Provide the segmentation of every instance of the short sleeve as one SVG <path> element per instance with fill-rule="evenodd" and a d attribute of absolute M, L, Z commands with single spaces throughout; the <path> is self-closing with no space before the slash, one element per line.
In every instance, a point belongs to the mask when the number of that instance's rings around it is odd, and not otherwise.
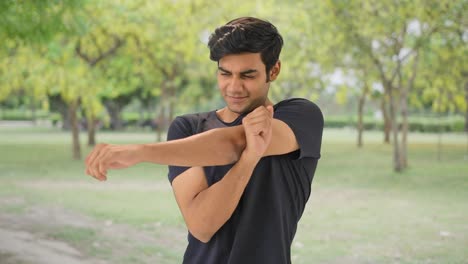
<path fill-rule="evenodd" d="M 169 127 L 167 135 L 167 141 L 185 138 L 193 135 L 193 130 L 191 125 L 189 121 L 182 117 L 176 117 Z M 171 184 L 174 179 L 179 175 L 191 167 L 174 166 L 170 165 L 168 167 L 168 177 Z"/>
<path fill-rule="evenodd" d="M 299 158 L 303 158 L 307 157 L 312 158 L 320 158 L 322 137 L 324 121 L 322 113 L 319 107 L 315 104 L 305 99 L 295 98 L 283 101 L 275 105 L 274 118 L 278 119 L 286 123 L 294 133 L 299 146 L 300 152 Z"/>

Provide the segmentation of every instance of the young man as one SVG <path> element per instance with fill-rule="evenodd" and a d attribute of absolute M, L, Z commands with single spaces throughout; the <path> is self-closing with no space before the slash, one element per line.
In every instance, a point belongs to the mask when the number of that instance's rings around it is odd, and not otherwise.
<path fill-rule="evenodd" d="M 218 63 L 218 86 L 226 104 L 225 108 L 205 113 L 191 114 L 177 117 L 168 130 L 168 142 L 138 145 L 115 145 L 99 144 L 86 160 L 88 174 L 100 180 L 105 180 L 107 170 L 128 167 L 140 162 L 149 162 L 169 165 L 169 176 L 177 202 L 188 228 L 188 246 L 184 256 L 184 263 L 291 263 L 290 249 L 298 223 L 310 194 L 312 181 L 320 154 L 323 125 L 323 116 L 316 105 L 304 99 L 286 99 L 274 105 L 268 98 L 269 85 L 279 76 L 281 65 L 279 59 L 283 41 L 276 28 L 268 22 L 255 18 L 246 17 L 236 19 L 215 30 L 209 39 L 210 58 Z"/>

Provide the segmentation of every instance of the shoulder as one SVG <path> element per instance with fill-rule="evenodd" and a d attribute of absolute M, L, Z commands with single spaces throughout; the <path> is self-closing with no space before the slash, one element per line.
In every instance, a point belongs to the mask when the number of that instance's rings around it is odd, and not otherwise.
<path fill-rule="evenodd" d="M 292 98 L 279 102 L 275 107 L 274 118 L 283 121 L 293 132 L 300 150 L 300 158 L 307 157 L 320 158 L 320 153 L 324 122 L 322 113 L 319 107 L 314 103 L 306 99 L 300 98 Z"/>
<path fill-rule="evenodd" d="M 171 123 L 168 130 L 168 140 L 190 136 L 199 133 L 199 128 L 202 123 L 206 121 L 207 118 L 211 115 L 213 111 L 209 112 L 205 112 L 186 114 L 185 115 L 177 116 Z"/>
<path fill-rule="evenodd" d="M 320 110 L 318 106 L 313 102 L 307 99 L 303 98 L 288 98 L 290 99 L 286 99 L 279 102 L 274 106 L 275 108 L 294 107 L 317 108 L 315 109 Z"/>
<path fill-rule="evenodd" d="M 209 111 L 211 112 L 206 112 L 194 113 L 186 114 L 178 116 L 172 121 L 171 125 L 178 124 L 190 124 L 200 122 L 201 120 L 205 120 L 210 117 L 209 116 L 213 115 L 214 111 Z"/>
<path fill-rule="evenodd" d="M 303 98 L 289 98 L 291 99 L 286 99 L 277 103 L 274 107 L 275 113 L 275 119 L 278 115 L 278 118 L 282 117 L 303 118 L 313 118 L 317 122 L 323 123 L 323 115 L 318 105 L 311 101 L 307 99 Z"/>

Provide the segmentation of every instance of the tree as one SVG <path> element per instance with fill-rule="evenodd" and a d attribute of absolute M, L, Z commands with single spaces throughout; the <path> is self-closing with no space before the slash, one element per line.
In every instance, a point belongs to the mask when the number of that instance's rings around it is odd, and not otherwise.
<path fill-rule="evenodd" d="M 92 72 L 96 66 L 105 60 L 115 56 L 120 48 L 121 48 L 126 44 L 123 38 L 115 34 L 109 33 L 106 29 L 98 28 L 97 32 L 89 32 L 84 36 L 77 39 L 75 46 L 75 54 L 80 58 L 89 66 L 89 71 Z M 128 102 L 122 103 L 118 100 L 112 100 L 112 98 L 104 98 L 104 103 L 111 117 L 111 125 L 113 129 L 118 130 L 122 128 L 120 113 L 124 105 L 128 104 Z M 89 108 L 86 108 L 86 112 L 88 133 L 88 145 L 93 146 L 96 142 L 95 135 L 96 113 L 94 105 L 98 105 L 95 100 L 88 101 Z M 118 62 L 122 60 L 122 58 L 118 58 L 110 62 Z M 82 38 L 86 39 L 85 45 L 89 44 L 84 48 L 82 42 L 84 42 Z M 121 75 L 115 74 L 111 77 L 122 77 Z M 117 65 L 122 65 L 122 63 L 117 63 Z M 87 97 L 90 99 L 94 97 Z M 108 77 L 112 76 L 104 75 Z"/>
<path fill-rule="evenodd" d="M 64 37 L 62 38 L 57 38 L 56 42 L 51 43 L 48 47 L 47 54 L 50 69 L 44 74 L 43 78 L 48 81 L 49 90 L 52 94 L 59 95 L 61 99 L 65 103 L 68 110 L 68 116 L 70 120 L 72 136 L 73 159 L 81 159 L 81 150 L 79 136 L 79 131 L 80 123 L 78 119 L 78 113 L 83 101 L 87 103 L 86 107 L 93 104 L 88 101 L 89 96 L 95 95 L 96 91 L 93 80 L 94 80 L 92 73 L 88 70 L 88 66 L 84 62 L 74 55 L 75 41 L 71 38 Z"/>
<path fill-rule="evenodd" d="M 329 15 L 325 16 L 330 24 L 336 25 L 336 32 L 341 34 L 335 39 L 347 42 L 348 50 L 345 54 L 352 57 L 356 54 L 365 55 L 377 70 L 378 74 L 386 95 L 389 99 L 389 110 L 392 127 L 393 161 L 395 171 L 400 171 L 407 167 L 408 100 L 408 94 L 413 88 L 418 71 L 418 67 L 421 49 L 428 43 L 434 33 L 439 31 L 448 18 L 452 10 L 457 9 L 457 4 L 450 1 L 412 1 L 404 2 L 384 1 L 358 1 L 348 2 L 324 1 L 321 12 Z M 397 116 L 401 116 L 401 130 L 400 128 Z M 360 50 L 353 54 L 352 50 Z"/>

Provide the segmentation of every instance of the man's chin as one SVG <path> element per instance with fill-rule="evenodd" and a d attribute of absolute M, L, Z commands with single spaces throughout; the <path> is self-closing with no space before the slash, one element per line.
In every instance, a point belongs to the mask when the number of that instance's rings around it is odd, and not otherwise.
<path fill-rule="evenodd" d="M 228 109 L 232 112 L 236 114 L 237 114 L 241 115 L 249 112 L 251 111 L 248 111 L 244 108 L 234 107 L 228 106 Z"/>
<path fill-rule="evenodd" d="M 229 110 L 232 112 L 240 115 L 247 114 L 251 112 L 258 107 L 264 104 L 265 102 L 265 100 L 261 101 L 262 100 L 257 100 L 253 102 L 252 102 L 249 104 L 244 106 L 240 105 L 228 105 Z"/>

